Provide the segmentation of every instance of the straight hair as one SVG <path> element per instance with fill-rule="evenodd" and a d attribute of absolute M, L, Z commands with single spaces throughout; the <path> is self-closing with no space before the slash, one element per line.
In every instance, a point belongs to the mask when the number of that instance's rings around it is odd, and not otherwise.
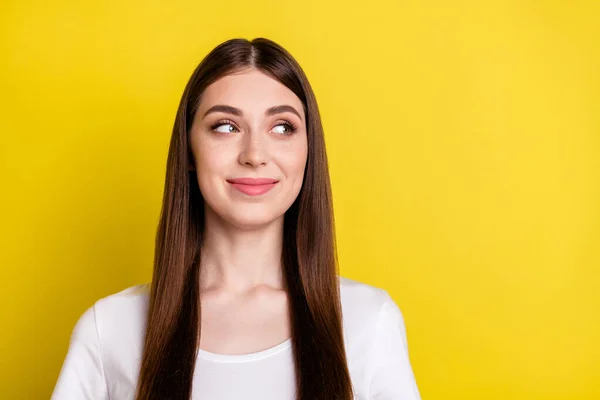
<path fill-rule="evenodd" d="M 296 400 L 353 400 L 353 391 L 345 354 L 331 187 L 322 125 L 316 99 L 308 80 L 298 62 L 282 47 L 269 39 L 257 38 L 251 41 L 237 38 L 218 44 L 198 65 L 186 85 L 178 107 L 169 148 L 162 206 L 156 236 L 153 274 L 150 291 L 145 339 L 136 396 L 136 400 L 190 400 L 200 334 L 200 260 L 204 223 L 204 202 L 194 171 L 188 167 L 194 164 L 190 143 L 190 129 L 204 89 L 223 76 L 250 68 L 259 70 L 289 88 L 302 101 L 307 127 L 308 156 L 302 187 L 296 199 L 284 216 L 282 263 L 285 288 L 288 292 L 296 386 Z"/>

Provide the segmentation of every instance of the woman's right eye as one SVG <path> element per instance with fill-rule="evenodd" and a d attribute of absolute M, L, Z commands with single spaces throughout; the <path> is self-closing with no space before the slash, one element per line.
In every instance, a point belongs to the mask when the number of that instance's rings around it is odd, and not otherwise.
<path fill-rule="evenodd" d="M 236 127 L 232 124 L 227 122 L 221 122 L 212 126 L 211 128 L 216 131 L 220 133 L 231 133 L 236 131 Z"/>

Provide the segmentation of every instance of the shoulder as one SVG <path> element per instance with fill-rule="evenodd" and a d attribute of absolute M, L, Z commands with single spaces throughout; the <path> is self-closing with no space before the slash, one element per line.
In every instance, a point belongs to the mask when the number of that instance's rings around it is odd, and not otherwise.
<path fill-rule="evenodd" d="M 349 347 L 363 348 L 376 339 L 377 332 L 390 323 L 394 324 L 402 328 L 404 334 L 404 322 L 400 309 L 387 290 L 382 288 L 340 276 L 340 291 L 344 331 Z"/>
<path fill-rule="evenodd" d="M 340 276 L 340 293 L 344 318 L 352 320 L 357 319 L 364 321 L 369 320 L 376 323 L 380 313 L 384 308 L 391 305 L 390 303 L 395 304 L 387 290 L 352 279 Z"/>
<path fill-rule="evenodd" d="M 404 319 L 399 307 L 389 294 L 387 290 L 346 278 L 340 278 L 340 284 L 345 342 L 351 376 L 356 383 L 357 390 L 366 398 L 407 399 L 416 400 L 420 398 L 410 363 Z"/>
<path fill-rule="evenodd" d="M 130 287 L 99 299 L 81 314 L 72 331 L 68 350 L 51 399 L 74 399 L 93 398 L 97 399 L 118 398 L 131 398 L 135 389 L 135 382 L 141 358 L 145 327 L 145 322 L 149 290 L 149 285 L 145 284 Z"/>
<path fill-rule="evenodd" d="M 113 317 L 129 317 L 131 313 L 136 314 L 146 311 L 148 303 L 150 286 L 149 284 L 141 284 L 128 287 L 118 292 L 108 295 L 97 300 L 93 306 L 100 317 L 104 316 Z"/>
<path fill-rule="evenodd" d="M 90 343 L 96 343 L 103 358 L 109 358 L 114 354 L 120 354 L 141 351 L 144 337 L 149 295 L 149 284 L 139 284 L 101 298 L 88 307 L 78 320 L 72 334 L 73 338 Z"/>
<path fill-rule="evenodd" d="M 93 327 L 103 327 L 113 325 L 118 325 L 120 322 L 129 321 L 144 315 L 147 310 L 149 294 L 149 284 L 141 284 L 129 287 L 120 291 L 98 299 L 82 313 L 76 325 L 77 329 L 86 331 Z"/>
<path fill-rule="evenodd" d="M 138 344 L 143 337 L 143 331 L 145 330 L 146 318 L 148 307 L 150 284 L 139 284 L 125 289 L 97 300 L 92 308 L 95 310 L 97 329 L 101 345 L 107 346 L 113 343 L 117 343 Z"/>

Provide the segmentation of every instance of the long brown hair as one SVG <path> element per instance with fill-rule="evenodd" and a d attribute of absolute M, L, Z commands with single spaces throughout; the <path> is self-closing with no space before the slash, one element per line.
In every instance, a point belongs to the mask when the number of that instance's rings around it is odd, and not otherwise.
<path fill-rule="evenodd" d="M 203 91 L 220 77 L 250 67 L 258 69 L 292 90 L 303 103 L 307 128 L 308 155 L 303 184 L 298 197 L 284 216 L 282 263 L 285 287 L 289 294 L 293 351 L 296 375 L 296 400 L 352 400 L 353 392 L 346 357 L 343 332 L 331 189 L 322 124 L 316 100 L 309 82 L 297 61 L 281 46 L 266 38 L 257 38 L 251 41 L 244 39 L 231 39 L 215 47 L 196 68 L 186 86 L 177 111 L 169 149 L 162 208 L 156 236 L 153 277 L 150 292 L 146 334 L 137 391 L 137 400 L 189 400 L 192 392 L 192 383 L 199 341 L 201 304 L 199 294 L 200 259 L 204 222 L 204 201 L 199 189 L 196 175 L 187 167 L 193 164 L 189 133 Z"/>

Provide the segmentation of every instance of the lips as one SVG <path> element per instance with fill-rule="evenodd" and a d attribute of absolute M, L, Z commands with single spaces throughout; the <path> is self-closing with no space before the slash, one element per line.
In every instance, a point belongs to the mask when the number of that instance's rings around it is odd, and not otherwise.
<path fill-rule="evenodd" d="M 266 178 L 236 178 L 234 179 L 228 179 L 227 181 L 231 183 L 241 184 L 246 185 L 261 185 L 277 183 L 278 182 L 276 179 Z"/>
<path fill-rule="evenodd" d="M 227 180 L 234 188 L 243 193 L 254 196 L 263 194 L 267 192 L 273 188 L 278 182 L 278 180 L 269 178 L 236 178 L 232 179 Z"/>

